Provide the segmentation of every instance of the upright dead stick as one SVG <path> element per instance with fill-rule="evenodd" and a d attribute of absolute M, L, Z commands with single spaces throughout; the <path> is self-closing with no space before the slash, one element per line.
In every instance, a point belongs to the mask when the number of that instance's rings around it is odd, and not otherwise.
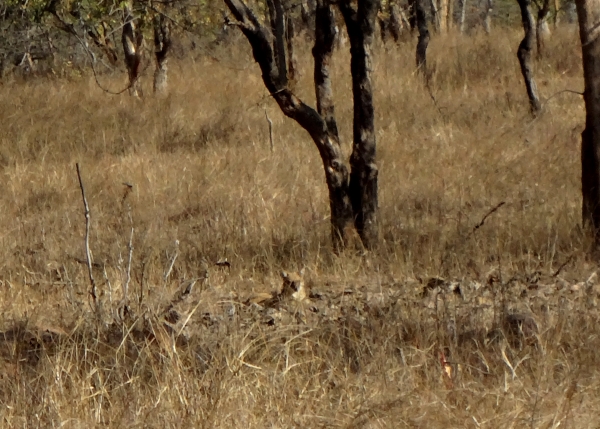
<path fill-rule="evenodd" d="M 274 152 L 274 147 L 273 128 L 273 123 L 271 119 L 269 117 L 266 108 L 265 111 L 265 116 L 268 123 L 269 129 L 270 146 L 271 152 Z"/>
<path fill-rule="evenodd" d="M 132 225 L 131 230 L 130 238 L 128 246 L 129 253 L 128 258 L 128 262 L 126 274 L 126 278 L 123 289 L 123 297 L 124 305 L 127 305 L 128 301 L 128 292 L 129 286 L 131 279 L 131 268 L 133 253 L 133 242 L 134 228 Z"/>
<path fill-rule="evenodd" d="M 83 183 L 80 171 L 79 163 L 76 163 L 76 168 L 84 206 L 84 213 L 86 221 L 85 245 L 87 265 L 88 269 L 89 278 L 91 286 L 91 290 L 90 294 L 93 300 L 95 309 L 98 310 L 97 299 L 96 284 L 93 276 L 91 255 L 89 243 L 90 221 L 90 212 L 88 203 L 86 197 Z"/>

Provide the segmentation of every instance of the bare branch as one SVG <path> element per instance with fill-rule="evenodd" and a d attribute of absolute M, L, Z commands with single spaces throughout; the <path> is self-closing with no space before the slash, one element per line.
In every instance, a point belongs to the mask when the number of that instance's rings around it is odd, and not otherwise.
<path fill-rule="evenodd" d="M 80 167 L 78 163 L 76 163 L 76 168 L 83 201 L 84 209 L 84 213 L 86 222 L 85 245 L 86 258 L 89 278 L 91 286 L 90 294 L 93 300 L 94 304 L 95 310 L 98 310 L 97 295 L 96 285 L 95 280 L 93 275 L 92 264 L 92 259 L 89 242 L 90 226 L 90 212 L 80 171 Z"/>

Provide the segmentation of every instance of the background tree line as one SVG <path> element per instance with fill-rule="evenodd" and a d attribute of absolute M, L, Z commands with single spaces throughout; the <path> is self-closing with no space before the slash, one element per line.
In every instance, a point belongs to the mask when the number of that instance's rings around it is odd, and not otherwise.
<path fill-rule="evenodd" d="M 83 70 L 93 64 L 99 74 L 126 66 L 123 32 L 132 32 L 126 22 L 133 22 L 136 31 L 144 36 L 144 49 L 148 58 L 158 50 L 154 41 L 157 25 L 161 36 L 160 23 L 169 25 L 172 36 L 171 55 L 181 57 L 203 55 L 207 52 L 198 47 L 212 48 L 225 39 L 232 31 L 226 24 L 224 4 L 203 0 L 154 0 L 149 2 L 136 0 L 127 1 L 109 0 L 6 0 L 0 3 L 0 77 L 13 73 L 26 76 L 52 73 L 60 75 L 73 70 Z M 466 32 L 482 29 L 490 31 L 492 25 L 519 25 L 520 15 L 518 3 L 512 0 L 422 0 L 423 11 L 430 27 L 441 34 L 451 29 Z M 378 37 L 387 42 L 408 40 L 417 32 L 417 0 L 383 0 L 376 22 Z M 541 0 L 534 6 L 546 29 L 561 20 L 576 21 L 574 2 L 568 0 Z M 309 37 L 314 37 L 315 0 L 290 1 L 288 8 L 298 31 Z M 255 9 L 265 15 L 267 6 L 264 1 L 256 1 Z"/>

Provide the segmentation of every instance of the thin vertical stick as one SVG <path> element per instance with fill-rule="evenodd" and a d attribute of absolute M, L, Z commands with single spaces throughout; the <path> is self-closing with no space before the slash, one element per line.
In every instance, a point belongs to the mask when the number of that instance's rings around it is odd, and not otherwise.
<path fill-rule="evenodd" d="M 273 129 L 273 123 L 271 119 L 269 117 L 266 108 L 265 110 L 265 116 L 267 121 L 269 125 L 269 132 L 270 144 L 271 152 L 274 152 L 274 148 Z"/>
<path fill-rule="evenodd" d="M 132 225 L 131 230 L 130 238 L 128 246 L 129 252 L 128 258 L 128 262 L 126 274 L 126 280 L 124 284 L 123 291 L 123 301 L 126 306 L 128 302 L 128 290 L 131 279 L 131 268 L 133 252 L 133 242 L 134 228 Z M 131 219 L 131 214 L 130 217 Z"/>
<path fill-rule="evenodd" d="M 91 255 L 89 243 L 90 221 L 90 212 L 88 203 L 86 197 L 83 183 L 80 171 L 79 163 L 76 163 L 76 168 L 84 206 L 84 211 L 86 222 L 85 245 L 87 263 L 89 278 L 91 285 L 91 290 L 90 294 L 94 302 L 95 309 L 98 310 L 97 299 L 96 284 L 93 276 Z"/>

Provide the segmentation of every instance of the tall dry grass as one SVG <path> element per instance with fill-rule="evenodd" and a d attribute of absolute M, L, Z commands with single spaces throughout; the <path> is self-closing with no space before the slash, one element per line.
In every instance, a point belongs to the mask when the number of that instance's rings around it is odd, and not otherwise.
<path fill-rule="evenodd" d="M 334 255 L 330 249 L 327 192 L 318 153 L 305 132 L 283 116 L 266 92 L 243 39 L 219 53 L 220 62 L 210 59 L 172 63 L 170 94 L 164 99 L 110 96 L 99 90 L 91 76 L 6 82 L 0 87 L 0 161 L 4 191 L 0 196 L 2 330 L 0 337 L 0 416 L 3 427 L 488 427 L 596 427 L 598 423 L 598 283 L 595 264 L 586 258 L 586 242 L 580 231 L 579 138 L 585 115 L 582 97 L 559 91 L 583 89 L 576 28 L 560 28 L 548 43 L 548 56 L 537 63 L 536 76 L 545 105 L 541 117 L 532 120 L 515 56 L 521 32 L 499 29 L 492 35 L 434 37 L 428 54 L 433 76 L 429 90 L 415 73 L 413 43 L 377 47 L 374 70 L 380 186 L 381 247 L 369 255 Z M 314 300 L 298 310 L 270 313 L 242 303 L 248 295 L 277 288 L 279 269 L 296 270 L 304 267 Z M 74 162 L 80 162 L 92 216 L 90 241 L 104 312 L 100 321 L 90 311 L 83 241 L 85 222 Z M 350 151 L 352 110 L 348 52 L 335 55 L 335 98 L 342 140 Z M 129 237 L 133 226 L 133 247 L 130 315 L 115 314 L 128 267 Z M 302 72 L 296 91 L 313 104 L 309 46 L 299 46 Z M 177 290 L 197 281 L 190 297 L 169 306 Z M 123 76 L 101 76 L 103 85 L 115 88 L 125 84 Z M 275 152 L 270 151 L 265 110 L 274 123 Z M 227 257 L 230 269 L 212 265 Z M 522 325 L 509 322 L 515 314 L 523 315 Z M 527 329 L 533 319 L 538 329 Z"/>

